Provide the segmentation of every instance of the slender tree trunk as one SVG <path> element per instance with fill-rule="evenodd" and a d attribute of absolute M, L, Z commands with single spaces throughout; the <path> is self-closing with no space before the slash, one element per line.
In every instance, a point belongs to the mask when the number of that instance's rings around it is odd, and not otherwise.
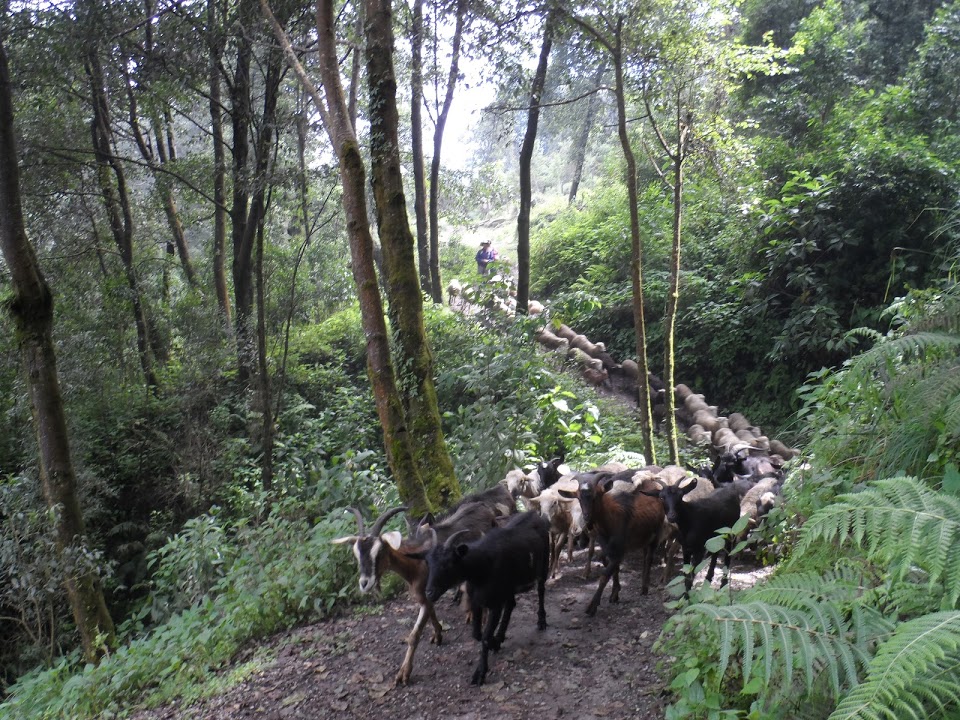
<path fill-rule="evenodd" d="M 581 180 L 585 162 L 586 152 L 590 135 L 599 107 L 599 93 L 593 93 L 588 100 L 583 124 L 573 145 L 573 174 L 569 194 L 568 201 L 571 205 L 576 198 Z M 594 79 L 594 84 L 598 89 L 607 68 L 607 60 L 605 56 L 597 69 Z"/>
<path fill-rule="evenodd" d="M 250 127 L 252 123 L 250 76 L 253 51 L 251 34 L 252 14 L 245 0 L 240 0 L 240 21 L 241 28 L 232 83 L 229 87 L 231 104 L 230 113 L 232 128 L 232 196 L 230 214 L 233 261 L 231 269 L 234 294 L 234 328 L 238 358 L 238 376 L 241 383 L 246 385 L 252 375 L 251 364 L 253 356 L 250 334 L 250 314 L 252 307 L 251 259 L 252 233 L 247 239 L 247 220 L 250 203 L 250 187 L 254 180 L 250 168 Z"/>
<path fill-rule="evenodd" d="M 677 144 L 674 152 L 670 154 L 673 162 L 674 177 L 673 182 L 673 230 L 670 278 L 664 322 L 664 358 L 665 380 L 667 386 L 666 407 L 666 430 L 671 463 L 678 464 L 679 460 L 678 439 L 675 410 L 675 396 L 673 392 L 675 385 L 675 328 L 679 297 L 682 226 L 683 164 L 687 156 L 690 122 L 685 122 L 680 118 L 681 106 L 678 98 L 676 109 Z"/>
<path fill-rule="evenodd" d="M 368 372 L 383 433 L 386 453 L 401 499 L 410 509 L 410 514 L 420 514 L 433 509 L 427 499 L 414 455 L 404 410 L 397 388 L 389 341 L 373 256 L 374 252 L 366 205 L 366 173 L 342 88 L 336 51 L 334 14 L 332 0 L 317 0 L 318 58 L 324 97 L 313 85 L 292 49 L 283 29 L 273 16 L 267 0 L 258 1 L 300 82 L 310 93 L 320 114 L 338 160 L 354 278 L 357 290 L 366 345 Z"/>
<path fill-rule="evenodd" d="M 183 226 L 170 180 L 165 174 L 154 169 L 154 177 L 163 202 L 164 211 L 171 234 L 172 241 L 187 283 L 192 288 L 198 288 L 198 282 L 191 258 Z M 159 167 L 162 168 L 169 163 L 175 163 L 177 159 L 172 120 L 167 109 L 162 124 L 167 132 L 163 133 L 159 124 L 155 130 L 155 140 L 158 150 Z"/>
<path fill-rule="evenodd" d="M 558 14 L 557 10 L 551 9 L 545 18 L 543 40 L 537 68 L 532 83 L 526 130 L 520 151 L 519 162 L 520 204 L 518 218 L 518 239 L 517 256 L 518 262 L 517 313 L 527 314 L 530 279 L 530 216 L 532 201 L 531 163 L 537 134 L 540 109 L 540 103 L 545 83 L 549 56 L 552 45 L 554 26 Z"/>
<path fill-rule="evenodd" d="M 456 21 L 452 45 L 450 66 L 448 75 L 444 102 L 437 116 L 433 144 L 433 154 L 431 165 L 429 194 L 431 295 L 435 303 L 442 303 L 443 297 L 439 267 L 439 194 L 440 184 L 439 179 L 442 143 L 445 126 L 452 103 L 457 80 L 459 76 L 459 60 L 467 6 L 467 0 L 457 0 Z"/>
<path fill-rule="evenodd" d="M 416 223 L 416 233 L 420 278 L 423 292 L 432 296 L 432 287 L 430 269 L 430 254 L 426 200 L 426 187 L 423 145 L 422 113 L 423 95 L 423 69 L 422 58 L 423 36 L 423 0 L 414 0 L 411 33 L 411 139 L 415 197 L 414 204 Z"/>
<path fill-rule="evenodd" d="M 613 57 L 616 80 L 615 91 L 618 119 L 618 134 L 625 160 L 632 247 L 631 272 L 633 291 L 633 307 L 639 375 L 638 390 L 638 408 L 647 463 L 656 464 L 656 459 L 653 438 L 653 427 L 648 378 L 649 370 L 646 348 L 646 335 L 642 271 L 643 247 L 640 230 L 638 193 L 635 156 L 632 150 L 628 133 L 622 60 L 622 32 L 623 20 L 622 16 L 618 19 Z"/>
<path fill-rule="evenodd" d="M 111 229 L 124 269 L 130 293 L 137 335 L 138 354 L 146 385 L 155 393 L 160 386 L 155 372 L 154 344 L 151 336 L 151 326 L 136 270 L 133 254 L 133 223 L 124 169 L 115 154 L 112 129 L 103 71 L 95 45 L 91 45 L 87 51 L 86 69 L 90 83 L 93 114 L 91 125 L 92 144 L 98 168 L 97 172 L 99 187 Z"/>
<path fill-rule="evenodd" d="M 392 57 L 394 48 L 391 0 L 366 0 L 367 77 L 369 86 L 369 102 L 372 178 L 381 246 L 384 254 L 385 285 L 400 364 L 405 370 L 400 380 L 414 453 L 429 503 L 442 507 L 459 498 L 460 490 L 441 429 L 441 420 L 433 378 L 433 359 L 427 342 L 423 319 L 422 299 L 415 261 L 414 240 L 409 227 L 401 173 L 395 76 Z"/>
<path fill-rule="evenodd" d="M 264 227 L 262 221 L 257 227 L 255 269 L 257 292 L 257 354 L 260 403 L 262 418 L 261 445 L 262 449 L 261 472 L 261 481 L 264 492 L 272 493 L 273 477 L 274 423 L 272 412 L 271 383 L 266 348 L 265 292 L 263 266 L 264 236 Z"/>
<path fill-rule="evenodd" d="M 219 15 L 218 0 L 208 0 L 207 13 L 209 40 L 209 105 L 211 117 L 211 130 L 214 159 L 213 177 L 214 197 L 214 229 L 212 253 L 215 292 L 219 311 L 228 333 L 233 334 L 231 305 L 226 273 L 226 162 L 223 129 L 223 108 L 221 94 L 221 73 L 220 64 L 223 52 L 222 19 Z"/>
<path fill-rule="evenodd" d="M 249 131 L 254 120 L 251 99 L 251 81 L 252 41 L 250 34 L 256 12 L 255 0 L 242 0 L 241 21 L 245 28 L 239 50 L 231 97 L 234 129 L 234 196 L 231 210 L 235 323 L 240 381 L 245 384 L 250 381 L 255 355 L 255 339 L 251 333 L 251 314 L 253 306 L 253 250 L 257 228 L 264 217 L 266 191 L 270 183 L 269 172 L 275 139 L 276 112 L 283 69 L 283 55 L 274 49 L 268 50 L 263 87 L 263 104 L 251 167 Z"/>
<path fill-rule="evenodd" d="M 13 293 L 5 302 L 13 320 L 27 380 L 39 452 L 39 474 L 44 497 L 56 524 L 57 548 L 62 564 L 69 565 L 72 557 L 83 557 L 85 529 L 75 487 L 76 478 L 69 446 L 65 412 L 59 384 L 52 332 L 54 306 L 52 293 L 43 276 L 25 230 L 20 199 L 18 160 L 14 137 L 12 92 L 6 52 L 0 36 L 0 246 L 11 280 Z M 66 582 L 67 594 L 86 660 L 95 664 L 115 642 L 115 627 L 106 606 L 98 577 L 93 569 L 78 566 Z"/>

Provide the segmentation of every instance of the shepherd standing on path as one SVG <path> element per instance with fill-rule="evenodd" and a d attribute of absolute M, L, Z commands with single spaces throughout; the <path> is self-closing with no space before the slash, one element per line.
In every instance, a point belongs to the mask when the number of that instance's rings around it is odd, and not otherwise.
<path fill-rule="evenodd" d="M 487 268 L 488 264 L 494 261 L 498 258 L 498 253 L 492 246 L 491 241 L 487 240 L 481 243 L 481 247 L 475 257 L 477 264 L 479 274 L 484 276 L 488 273 Z"/>

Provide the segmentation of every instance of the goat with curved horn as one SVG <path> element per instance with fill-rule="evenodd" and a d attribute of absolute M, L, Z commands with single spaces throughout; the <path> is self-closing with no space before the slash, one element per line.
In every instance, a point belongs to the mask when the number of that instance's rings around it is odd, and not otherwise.
<path fill-rule="evenodd" d="M 442 629 L 431 601 L 426 597 L 427 563 L 413 552 L 416 548 L 404 543 L 399 531 L 382 532 L 389 519 L 408 509 L 404 505 L 387 510 L 379 516 L 367 532 L 362 515 L 356 508 L 348 508 L 357 518 L 359 534 L 335 539 L 334 544 L 353 543 L 353 552 L 360 570 L 359 584 L 361 592 L 365 593 L 379 587 L 383 574 L 389 571 L 395 572 L 407 583 L 410 594 L 419 606 L 419 613 L 412 631 L 407 639 L 407 650 L 403 661 L 395 677 L 395 684 L 408 684 L 412 671 L 414 655 L 424 628 L 429 619 L 433 629 L 433 642 L 439 645 L 442 641 Z"/>

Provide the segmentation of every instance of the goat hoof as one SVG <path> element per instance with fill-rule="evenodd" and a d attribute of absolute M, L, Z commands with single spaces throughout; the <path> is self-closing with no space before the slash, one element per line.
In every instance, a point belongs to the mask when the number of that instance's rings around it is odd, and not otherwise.
<path fill-rule="evenodd" d="M 539 631 L 543 631 L 547 628 L 547 624 L 545 620 L 539 620 L 537 624 L 537 628 Z"/>
<path fill-rule="evenodd" d="M 596 606 L 592 605 L 591 605 L 586 608 L 585 614 L 591 617 L 595 616 L 597 610 Z"/>
<path fill-rule="evenodd" d="M 472 677 L 471 684 L 479 686 L 483 685 L 485 680 L 485 673 L 481 673 L 480 671 L 476 671 Z"/>

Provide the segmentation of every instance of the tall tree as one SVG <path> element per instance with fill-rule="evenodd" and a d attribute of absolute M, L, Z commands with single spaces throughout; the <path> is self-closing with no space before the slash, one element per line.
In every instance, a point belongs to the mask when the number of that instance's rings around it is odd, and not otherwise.
<path fill-rule="evenodd" d="M 0 246 L 11 277 L 14 295 L 5 302 L 16 327 L 17 339 L 26 376 L 39 452 L 39 475 L 44 498 L 56 523 L 57 550 L 64 565 L 69 566 L 84 556 L 85 534 L 84 522 L 76 493 L 76 478 L 70 450 L 64 406 L 60 390 L 52 330 L 54 311 L 53 295 L 40 269 L 25 229 L 20 196 L 18 160 L 14 134 L 14 116 L 10 75 L 3 35 L 0 30 Z M 81 561 L 68 575 L 66 590 L 86 659 L 94 663 L 115 643 L 115 628 L 105 603 L 99 579 L 93 568 L 85 567 Z"/>
<path fill-rule="evenodd" d="M 600 96 L 598 92 L 590 94 L 587 102 L 587 106 L 580 129 L 572 145 L 573 163 L 573 172 L 567 201 L 572 204 L 577 196 L 582 177 L 591 130 L 592 130 L 600 104 L 599 100 Z M 596 67 L 593 85 L 599 89 L 608 65 L 608 60 L 605 55 Z"/>
<path fill-rule="evenodd" d="M 423 65 L 422 56 L 424 27 L 423 14 L 423 0 L 413 0 L 410 36 L 411 50 L 411 142 L 414 183 L 414 205 L 416 224 L 416 236 L 419 268 L 422 288 L 425 293 L 431 295 L 430 252 L 428 229 L 425 170 L 423 148 L 422 108 L 423 100 Z"/>
<path fill-rule="evenodd" d="M 456 0 L 454 33 L 451 43 L 451 55 L 442 104 L 439 104 L 439 89 L 435 94 L 433 152 L 431 163 L 429 190 L 430 248 L 430 268 L 432 297 L 435 303 L 441 303 L 443 297 L 439 267 L 439 205 L 441 152 L 445 127 L 453 101 L 456 86 L 459 76 L 459 65 L 467 8 L 467 0 Z M 435 45 L 433 62 L 437 62 Z"/>
<path fill-rule="evenodd" d="M 404 369 L 400 382 L 415 456 L 429 501 L 443 507 L 461 494 L 442 432 L 441 421 L 433 378 L 433 359 L 428 345 L 423 321 L 422 300 L 416 267 L 414 250 L 415 246 L 408 219 L 401 172 L 395 75 L 393 63 L 394 42 L 392 26 L 391 0 L 366 0 L 366 50 L 370 124 L 372 180 L 380 240 L 384 256 L 384 281 L 400 364 Z"/>
<path fill-rule="evenodd" d="M 529 300 L 530 271 L 530 215 L 532 200 L 531 173 L 532 158 L 536 139 L 540 110 L 540 105 L 545 85 L 549 58 L 553 40 L 554 27 L 560 13 L 555 9 L 550 9 L 544 21 L 543 38 L 538 64 L 532 81 L 526 129 L 521 146 L 519 164 L 520 205 L 518 216 L 518 238 L 517 255 L 518 263 L 517 302 L 517 311 L 522 314 L 526 314 Z"/>
<path fill-rule="evenodd" d="M 214 161 L 213 174 L 214 201 L 213 206 L 214 223 L 212 249 L 212 260 L 215 291 L 220 314 L 227 331 L 232 334 L 233 330 L 231 306 L 226 273 L 226 237 L 227 215 L 226 178 L 226 146 L 223 129 L 222 76 L 221 69 L 225 40 L 225 13 L 220 0 L 207 0 L 207 37 L 209 57 L 208 78 L 209 109 L 211 118 L 211 137 Z"/>
<path fill-rule="evenodd" d="M 373 240 L 367 213 L 366 196 L 366 172 L 342 86 L 336 44 L 334 12 L 332 0 L 317 0 L 318 60 L 323 96 L 310 79 L 295 53 L 283 28 L 273 15 L 267 0 L 259 0 L 262 12 L 267 17 L 291 67 L 314 101 L 338 161 L 354 279 L 360 305 L 361 320 L 366 341 L 367 368 L 384 437 L 385 450 L 401 498 L 413 513 L 423 513 L 433 509 L 428 501 L 413 450 L 413 442 L 397 384 L 374 259 Z"/>
<path fill-rule="evenodd" d="M 647 461 L 651 463 L 656 462 L 653 440 L 652 410 L 650 401 L 649 384 L 645 381 L 649 374 L 644 301 L 643 268 L 643 244 L 640 226 L 637 164 L 628 129 L 627 96 L 625 69 L 629 59 L 624 40 L 624 29 L 629 18 L 630 27 L 643 27 L 643 17 L 627 17 L 623 12 L 615 11 L 609 16 L 599 12 L 596 19 L 586 19 L 573 14 L 568 16 L 602 47 L 609 56 L 613 65 L 615 81 L 614 92 L 617 111 L 618 135 L 625 163 L 625 179 L 627 190 L 631 240 L 631 274 L 633 293 L 633 309 L 637 358 L 641 380 L 638 384 L 638 401 L 641 429 Z M 636 52 L 641 48 L 631 48 Z"/>
<path fill-rule="evenodd" d="M 88 39 L 85 56 L 85 69 L 89 80 L 92 117 L 90 125 L 93 148 L 97 166 L 98 185 L 111 230 L 124 270 L 129 289 L 137 336 L 138 354 L 146 385 L 154 391 L 160 386 L 155 368 L 157 346 L 134 255 L 133 233 L 134 227 L 129 188 L 123 164 L 116 150 L 107 87 L 97 39 L 99 28 L 94 25 L 92 8 L 87 8 Z"/>

